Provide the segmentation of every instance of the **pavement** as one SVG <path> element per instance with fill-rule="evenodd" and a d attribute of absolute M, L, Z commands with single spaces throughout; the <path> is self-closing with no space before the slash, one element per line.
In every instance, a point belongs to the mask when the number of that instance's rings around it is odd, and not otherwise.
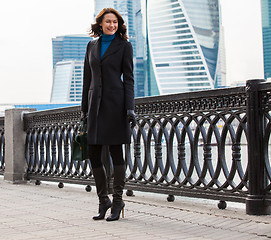
<path fill-rule="evenodd" d="M 135 196 L 131 197 L 124 196 L 125 204 L 125 217 L 113 222 L 108 222 L 104 220 L 98 221 L 92 220 L 92 216 L 96 215 L 98 207 L 98 201 L 94 187 L 90 193 L 85 191 L 85 186 L 65 184 L 63 188 L 58 188 L 57 183 L 42 182 L 41 185 L 35 185 L 35 181 L 24 184 L 13 184 L 5 181 L 1 175 L 0 180 L 0 240 L 49 240 L 97 239 L 142 239 L 146 240 L 153 239 L 186 239 L 190 240 L 207 239 L 239 239 L 271 239 L 271 216 L 254 216 L 246 215 L 244 204 L 227 203 L 227 208 L 223 210 L 218 210 L 216 201 L 209 201 L 202 199 L 193 199 L 177 196 L 174 202 L 167 202 L 165 195 L 135 192 Z"/>

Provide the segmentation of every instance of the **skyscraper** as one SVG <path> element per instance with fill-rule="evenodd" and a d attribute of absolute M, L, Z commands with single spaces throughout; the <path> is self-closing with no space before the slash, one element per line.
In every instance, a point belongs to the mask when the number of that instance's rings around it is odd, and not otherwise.
<path fill-rule="evenodd" d="M 68 102 L 77 102 L 81 101 L 82 95 L 83 72 L 84 65 L 84 61 L 68 60 L 70 61 L 65 61 L 57 62 L 54 69 L 53 84 L 51 95 L 51 102 L 55 103 L 59 102 L 63 103 Z"/>
<path fill-rule="evenodd" d="M 146 96 L 147 83 L 148 83 L 147 79 L 148 74 L 146 70 L 147 70 L 146 63 L 147 65 L 147 57 L 145 49 L 146 49 L 146 43 L 145 28 L 143 25 L 142 18 L 143 20 L 142 14 L 141 1 L 134 1 L 134 7 L 133 5 L 134 11 L 134 26 L 136 47 L 134 53 L 134 63 L 135 67 L 134 67 L 135 89 L 135 96 L 138 97 L 142 97 Z"/>
<path fill-rule="evenodd" d="M 264 64 L 264 75 L 265 79 L 270 78 L 271 78 L 271 0 L 261 0 L 262 14 L 262 22 L 263 42 L 263 46 Z"/>
<path fill-rule="evenodd" d="M 223 87 L 227 86 L 226 75 L 227 75 L 226 56 L 225 48 L 224 33 L 224 28 L 221 24 L 219 35 L 220 33 L 219 40 L 219 49 L 218 54 L 217 71 L 215 82 L 215 88 Z"/>
<path fill-rule="evenodd" d="M 58 36 L 52 39 L 53 60 L 53 69 L 55 65 L 58 62 L 65 60 L 84 60 L 87 43 L 92 39 L 87 35 L 80 34 L 76 34 L 74 35 L 70 35 Z"/>
<path fill-rule="evenodd" d="M 149 68 L 148 71 L 154 71 L 150 74 L 149 81 L 149 87 L 148 91 L 149 95 L 166 94 L 208 89 L 213 88 L 215 84 L 217 68 L 219 41 L 219 8 L 217 0 L 148 0 L 145 5 L 146 9 L 146 17 L 147 39 Z"/>
<path fill-rule="evenodd" d="M 53 57 L 53 83 L 51 95 L 51 102 L 76 102 L 81 101 L 82 92 L 83 76 L 83 70 L 84 60 L 86 49 L 87 44 L 92 38 L 86 35 L 66 35 L 64 36 L 59 36 L 52 39 Z"/>

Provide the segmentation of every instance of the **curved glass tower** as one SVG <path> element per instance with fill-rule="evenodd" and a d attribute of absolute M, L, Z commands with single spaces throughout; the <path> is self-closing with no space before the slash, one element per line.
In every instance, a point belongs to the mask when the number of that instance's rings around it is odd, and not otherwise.
<path fill-rule="evenodd" d="M 148 64 L 149 78 L 149 84 L 148 95 L 170 94 L 198 90 L 210 89 L 214 87 L 216 78 L 217 68 L 219 41 L 219 11 L 218 0 L 145 0 L 146 8 L 146 27 Z"/>

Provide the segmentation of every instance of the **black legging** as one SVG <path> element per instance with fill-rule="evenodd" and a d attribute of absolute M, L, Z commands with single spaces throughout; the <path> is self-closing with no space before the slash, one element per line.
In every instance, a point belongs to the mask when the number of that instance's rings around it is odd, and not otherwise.
<path fill-rule="evenodd" d="M 103 145 L 88 145 L 89 155 L 91 163 L 92 168 L 98 168 L 103 166 L 103 164 L 101 160 L 102 154 L 102 149 Z M 123 152 L 122 145 L 110 145 L 109 147 L 109 151 L 112 158 L 113 164 L 114 165 L 124 165 Z"/>

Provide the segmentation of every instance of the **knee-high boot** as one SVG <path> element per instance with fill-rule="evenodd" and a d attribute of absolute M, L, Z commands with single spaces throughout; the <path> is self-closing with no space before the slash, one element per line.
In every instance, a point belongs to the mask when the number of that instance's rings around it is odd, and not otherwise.
<path fill-rule="evenodd" d="M 96 186 L 97 194 L 99 198 L 99 213 L 98 215 L 93 217 L 94 220 L 100 220 L 104 219 L 106 212 L 112 205 L 112 204 L 108 196 L 108 188 L 107 184 L 106 175 L 104 167 L 100 167 L 98 168 L 93 168 L 93 173 L 95 181 Z"/>
<path fill-rule="evenodd" d="M 111 210 L 111 215 L 105 220 L 110 221 L 118 220 L 120 215 L 120 211 L 124 211 L 124 207 L 125 205 L 122 199 L 122 196 L 125 183 L 125 165 L 116 165 L 118 166 L 114 166 L 114 171 L 113 190 L 113 202 Z"/>

